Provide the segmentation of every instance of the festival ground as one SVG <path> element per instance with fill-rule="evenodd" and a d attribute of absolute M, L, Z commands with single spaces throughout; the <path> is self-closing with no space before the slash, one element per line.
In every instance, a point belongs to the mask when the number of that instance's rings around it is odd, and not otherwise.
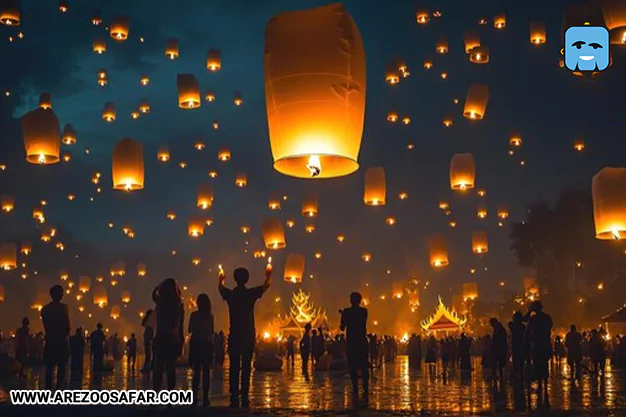
<path fill-rule="evenodd" d="M 432 374 L 424 364 L 421 371 L 409 370 L 407 356 L 400 356 L 393 363 L 388 363 L 374 374 L 368 409 L 355 410 L 352 403 L 350 381 L 344 373 L 311 373 L 308 379 L 303 376 L 300 365 L 297 361 L 294 369 L 284 367 L 282 372 L 255 372 L 252 377 L 250 414 L 262 416 L 314 416 L 358 414 L 364 416 L 423 415 L 443 416 L 472 415 L 522 416 L 531 414 L 541 416 L 626 416 L 626 374 L 608 369 L 604 380 L 586 374 L 580 383 L 572 385 L 565 375 L 567 366 L 553 367 L 549 390 L 549 408 L 537 409 L 536 391 L 532 388 L 530 396 L 522 383 L 516 386 L 509 381 L 496 385 L 489 379 L 490 371 L 482 371 L 479 358 L 474 358 L 474 371 L 471 378 L 462 378 L 458 371 L 444 379 L 440 363 Z M 109 406 L 99 407 L 84 406 L 66 407 L 24 407 L 9 405 L 8 390 L 23 388 L 38 389 L 43 382 L 43 368 L 29 371 L 27 379 L 3 379 L 0 383 L 0 414 L 4 416 L 30 416 L 40 411 L 47 416 L 138 416 L 142 415 L 159 416 L 193 415 L 198 414 L 210 416 L 233 415 L 245 415 L 244 411 L 228 410 L 227 380 L 228 376 L 228 363 L 226 370 L 213 372 L 211 392 L 212 407 L 174 407 Z M 151 381 L 140 374 L 128 378 L 124 361 L 117 363 L 115 372 L 104 378 L 101 385 L 91 385 L 86 371 L 83 385 L 71 387 L 86 389 L 152 389 Z M 191 384 L 191 373 L 181 367 L 177 374 L 177 388 L 188 389 Z"/>

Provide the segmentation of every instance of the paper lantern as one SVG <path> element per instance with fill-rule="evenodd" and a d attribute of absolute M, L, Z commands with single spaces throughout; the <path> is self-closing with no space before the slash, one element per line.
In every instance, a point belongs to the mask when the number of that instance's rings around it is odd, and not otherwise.
<path fill-rule="evenodd" d="M 115 276 L 124 276 L 125 274 L 125 263 L 122 261 L 118 261 L 110 265 L 110 274 L 112 277 Z"/>
<path fill-rule="evenodd" d="M 171 220 L 175 220 L 176 218 L 176 216 L 175 212 L 170 210 L 169 212 L 168 210 L 167 216 L 166 214 L 167 219 Z"/>
<path fill-rule="evenodd" d="M 425 24 L 429 22 L 430 20 L 430 15 L 428 11 L 426 10 L 420 10 L 416 12 L 416 20 L 418 24 Z"/>
<path fill-rule="evenodd" d="M 441 38 L 440 38 L 436 45 L 436 49 L 437 53 L 442 54 L 447 54 L 449 51 L 448 43 L 447 39 L 445 37 Z"/>
<path fill-rule="evenodd" d="M 284 274 L 284 281 L 292 283 L 299 283 L 302 281 L 302 277 L 304 273 L 305 263 L 305 257 L 302 255 L 290 253 L 286 258 Z"/>
<path fill-rule="evenodd" d="M 268 208 L 271 210 L 280 210 L 281 208 L 281 204 L 279 199 L 272 197 L 268 202 Z"/>
<path fill-rule="evenodd" d="M 86 276 L 81 276 L 80 275 L 79 280 L 78 290 L 83 293 L 87 293 L 90 289 L 91 285 L 91 281 L 90 277 Z"/>
<path fill-rule="evenodd" d="M 92 292 L 93 294 L 93 303 L 101 308 L 104 307 L 108 304 L 108 295 L 105 287 L 101 285 L 99 285 L 94 288 Z"/>
<path fill-rule="evenodd" d="M 39 107 L 44 110 L 51 109 L 52 107 L 51 99 L 51 95 L 48 93 L 41 93 L 39 99 Z"/>
<path fill-rule="evenodd" d="M 179 57 L 179 40 L 176 38 L 170 38 L 166 40 L 165 54 L 169 59 L 173 60 Z"/>
<path fill-rule="evenodd" d="M 121 314 L 121 307 L 118 305 L 113 305 L 111 308 L 110 313 L 110 317 L 114 320 L 120 319 L 119 318 Z"/>
<path fill-rule="evenodd" d="M 26 153 L 26 159 L 29 163 L 38 164 L 53 164 L 59 162 L 60 158 L 60 154 L 61 134 L 58 119 L 52 110 L 45 110 L 40 108 L 27 113 L 21 118 L 22 130 Z"/>
<path fill-rule="evenodd" d="M 147 101 L 143 101 L 140 105 L 139 107 L 139 111 L 143 114 L 149 114 L 151 109 L 150 105 Z"/>
<path fill-rule="evenodd" d="M 472 120 L 479 120 L 484 117 L 489 96 L 489 91 L 487 86 L 483 84 L 479 84 L 473 83 L 469 89 L 466 98 L 463 116 Z"/>
<path fill-rule="evenodd" d="M 4 243 L 0 245 L 0 269 L 7 271 L 12 270 L 17 268 L 17 248 L 16 244 L 12 243 Z"/>
<path fill-rule="evenodd" d="M 478 218 L 483 219 L 487 217 L 488 211 L 485 205 L 481 204 L 479 204 L 477 208 L 477 216 Z"/>
<path fill-rule="evenodd" d="M 145 86 L 149 85 L 150 81 L 150 79 L 147 75 L 143 75 L 140 80 L 140 84 L 143 86 Z"/>
<path fill-rule="evenodd" d="M 21 253 L 25 255 L 29 255 L 32 251 L 32 243 L 28 241 L 22 241 L 21 248 Z"/>
<path fill-rule="evenodd" d="M 69 9 L 69 7 L 66 0 L 59 0 L 59 4 L 58 8 L 61 13 L 66 13 Z"/>
<path fill-rule="evenodd" d="M 483 254 L 488 252 L 488 241 L 486 233 L 483 231 L 475 231 L 472 235 L 472 249 L 474 253 L 479 254 Z"/>
<path fill-rule="evenodd" d="M 3 303 L 5 299 L 5 291 L 4 286 L 0 284 L 0 303 Z"/>
<path fill-rule="evenodd" d="M 168 162 L 170 159 L 170 154 L 168 145 L 161 145 L 158 150 L 157 155 L 157 159 L 161 162 Z"/>
<path fill-rule="evenodd" d="M 287 175 L 302 178 L 329 178 L 347 175 L 359 169 L 358 158 L 363 128 L 366 90 L 365 65 L 365 54 L 361 36 L 351 17 L 339 3 L 303 11 L 281 13 L 270 20 L 266 28 L 265 59 L 265 78 L 266 104 L 271 146 L 275 170 Z"/>
<path fill-rule="evenodd" d="M 469 54 L 474 48 L 481 46 L 480 37 L 477 32 L 473 31 L 466 31 L 464 35 L 465 54 Z"/>
<path fill-rule="evenodd" d="M 110 102 L 106 102 L 104 107 L 103 110 L 102 115 L 102 119 L 108 122 L 113 122 L 116 118 L 116 109 L 114 103 Z"/>
<path fill-rule="evenodd" d="M 443 267 L 449 265 L 447 246 L 444 235 L 434 235 L 430 236 L 428 241 L 429 245 L 430 264 L 434 267 Z"/>
<path fill-rule="evenodd" d="M 178 98 L 179 108 L 190 109 L 194 109 L 200 107 L 201 103 L 200 88 L 197 80 L 193 74 L 178 74 L 177 76 Z"/>
<path fill-rule="evenodd" d="M 40 232 L 40 239 L 44 242 L 50 242 L 52 238 L 56 235 L 56 229 L 49 225 L 44 225 L 46 224 L 39 226 Z"/>
<path fill-rule="evenodd" d="M 202 236 L 204 233 L 205 223 L 204 219 L 194 216 L 188 219 L 188 236 L 196 238 Z"/>
<path fill-rule="evenodd" d="M 302 215 L 306 217 L 316 217 L 318 214 L 318 200 L 316 196 L 311 195 L 303 200 L 302 205 Z"/>
<path fill-rule="evenodd" d="M 428 70 L 432 68 L 433 66 L 433 65 L 432 61 L 428 60 L 425 60 L 423 66 L 424 68 Z"/>
<path fill-rule="evenodd" d="M 221 148 L 218 152 L 218 154 L 217 156 L 219 161 L 226 162 L 230 160 L 231 158 L 231 153 L 229 149 L 225 148 Z"/>
<path fill-rule="evenodd" d="M 123 304 L 127 304 L 130 303 L 131 299 L 130 291 L 126 290 L 123 290 L 121 294 L 121 300 Z"/>
<path fill-rule="evenodd" d="M 92 15 L 91 21 L 94 26 L 100 26 L 102 23 L 102 19 L 99 11 L 94 11 Z"/>
<path fill-rule="evenodd" d="M 219 49 L 210 49 L 208 52 L 207 56 L 207 60 L 206 64 L 209 71 L 214 72 L 219 71 L 221 68 L 221 53 Z"/>
<path fill-rule="evenodd" d="M 521 135 L 517 133 L 516 133 L 512 135 L 511 136 L 509 140 L 509 145 L 514 147 L 518 147 L 522 145 L 523 141 Z"/>
<path fill-rule="evenodd" d="M 393 123 L 397 122 L 399 117 L 397 112 L 393 111 L 390 111 L 387 115 L 387 121 L 391 123 Z"/>
<path fill-rule="evenodd" d="M 499 205 L 497 209 L 497 214 L 498 218 L 503 219 L 507 219 L 509 216 L 509 212 L 506 206 L 502 205 Z"/>
<path fill-rule="evenodd" d="M 127 16 L 123 15 L 116 15 L 112 20 L 109 28 L 110 36 L 117 41 L 124 41 L 128 38 L 129 32 L 129 20 Z"/>
<path fill-rule="evenodd" d="M 215 95 L 214 93 L 209 91 L 205 93 L 205 99 L 207 102 L 211 102 L 215 101 Z"/>
<path fill-rule="evenodd" d="M 77 139 L 77 135 L 76 132 L 71 124 L 66 124 L 63 131 L 62 140 L 63 144 L 67 145 L 71 145 L 75 144 Z"/>
<path fill-rule="evenodd" d="M 620 0 L 598 0 L 598 3 L 601 9 L 606 25 L 610 32 L 611 43 L 616 44 L 626 44 L 626 4 Z"/>
<path fill-rule="evenodd" d="M 577 151 L 582 152 L 585 148 L 585 142 L 583 137 L 579 137 L 574 140 L 574 149 Z"/>
<path fill-rule="evenodd" d="M 234 94 L 234 104 L 237 106 L 241 106 L 243 103 L 243 98 L 241 93 L 237 91 Z"/>
<path fill-rule="evenodd" d="M 0 207 L 2 211 L 7 213 L 13 211 L 15 206 L 13 197 L 7 194 L 0 194 Z"/>
<path fill-rule="evenodd" d="M 454 190 L 462 190 L 461 191 L 474 188 L 475 176 L 475 167 L 474 158 L 471 153 L 459 153 L 453 155 L 450 164 L 450 173 L 449 171 L 451 189 Z"/>
<path fill-rule="evenodd" d="M 117 143 L 113 150 L 112 174 L 113 182 L 113 188 L 117 190 L 133 191 L 143 189 L 144 185 L 144 166 L 143 145 L 139 142 L 131 138 L 124 138 Z"/>
<path fill-rule="evenodd" d="M 542 22 L 530 22 L 530 42 L 536 45 L 545 44 L 546 40 L 546 35 L 545 24 Z"/>
<path fill-rule="evenodd" d="M 262 233 L 264 241 L 266 248 L 271 249 L 282 249 L 286 247 L 286 243 L 284 230 L 279 220 L 273 217 L 270 217 L 263 220 L 262 225 Z"/>
<path fill-rule="evenodd" d="M 21 13 L 20 4 L 19 0 L 10 0 L 4 1 L 0 8 L 0 23 L 9 26 L 19 26 L 21 22 Z"/>
<path fill-rule="evenodd" d="M 496 15 L 494 18 L 494 28 L 499 29 L 504 29 L 506 26 L 506 16 L 503 14 L 499 14 L 501 15 Z"/>
<path fill-rule="evenodd" d="M 243 188 L 247 186 L 247 174 L 242 172 L 238 173 L 237 173 L 235 181 L 236 186 L 240 188 Z"/>
<path fill-rule="evenodd" d="M 364 201 L 365 205 L 372 206 L 376 206 L 385 205 L 386 201 L 386 189 L 385 172 L 382 167 L 373 167 L 375 168 L 370 168 L 366 171 L 365 180 Z"/>
<path fill-rule="evenodd" d="M 107 51 L 106 50 L 106 43 L 104 39 L 99 38 L 95 39 L 92 45 L 92 50 L 98 54 L 102 54 Z"/>
<path fill-rule="evenodd" d="M 391 64 L 389 65 L 388 65 L 386 70 L 385 77 L 386 82 L 391 85 L 396 85 L 399 83 L 400 79 L 400 72 L 395 65 Z"/>
<path fill-rule="evenodd" d="M 472 301 L 479 297 L 478 287 L 478 283 L 463 283 L 462 286 L 462 293 L 463 301 Z"/>
<path fill-rule="evenodd" d="M 397 222 L 395 217 L 390 216 L 390 217 L 385 218 L 385 224 L 389 226 L 394 226 L 396 223 Z"/>
<path fill-rule="evenodd" d="M 474 47 L 470 52 L 469 57 L 469 62 L 476 64 L 485 64 L 489 63 L 490 59 L 489 51 L 488 47 L 484 46 Z"/>
<path fill-rule="evenodd" d="M 305 226 L 305 231 L 308 233 L 313 233 L 316 229 L 314 224 L 308 224 L 306 225 Z"/>
<path fill-rule="evenodd" d="M 141 277 L 146 276 L 147 272 L 147 269 L 145 264 L 143 263 L 138 263 L 137 266 L 137 275 Z"/>
<path fill-rule="evenodd" d="M 626 168 L 617 168 L 605 167 L 594 176 L 592 182 L 592 187 L 593 207 L 596 238 L 603 240 L 618 240 L 626 237 Z"/>
<path fill-rule="evenodd" d="M 197 207 L 203 210 L 207 210 L 211 208 L 214 198 L 213 190 L 211 184 L 203 184 L 199 186 L 197 196 Z"/>

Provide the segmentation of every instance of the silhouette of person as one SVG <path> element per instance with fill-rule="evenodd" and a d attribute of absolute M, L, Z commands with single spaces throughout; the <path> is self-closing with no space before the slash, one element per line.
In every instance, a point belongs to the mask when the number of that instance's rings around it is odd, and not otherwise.
<path fill-rule="evenodd" d="M 512 320 L 508 325 L 511 335 L 511 347 L 513 366 L 513 371 L 516 378 L 523 379 L 524 375 L 525 365 L 527 359 L 526 356 L 526 350 L 524 338 L 526 330 L 526 326 L 523 321 L 523 316 L 520 311 L 516 311 L 513 315 Z"/>
<path fill-rule="evenodd" d="M 531 356 L 538 384 L 538 392 L 541 397 L 543 388 L 544 399 L 547 398 L 547 383 L 549 375 L 549 362 L 552 356 L 551 337 L 551 333 L 553 326 L 553 322 L 551 316 L 543 311 L 543 304 L 538 300 L 531 303 L 527 314 L 528 320 L 526 331 L 530 342 Z"/>
<path fill-rule="evenodd" d="M 472 342 L 470 338 L 463 332 L 460 336 L 459 345 L 460 369 L 464 371 L 468 371 L 471 370 L 471 346 Z"/>
<path fill-rule="evenodd" d="M 135 336 L 135 333 L 131 333 L 130 338 L 126 341 L 127 355 L 127 365 L 131 373 L 134 374 L 135 370 L 135 366 L 137 351 L 137 340 Z"/>
<path fill-rule="evenodd" d="M 46 389 L 52 389 L 52 377 L 55 367 L 57 371 L 56 382 L 56 388 L 59 389 L 64 383 L 66 366 L 69 354 L 69 345 L 70 323 L 69 310 L 67 304 L 61 302 L 64 294 L 64 289 L 59 285 L 54 285 L 50 289 L 51 302 L 44 306 L 41 311 L 41 316 L 45 333 L 44 358 L 46 366 L 46 374 L 45 378 Z"/>
<path fill-rule="evenodd" d="M 92 357 L 93 365 L 93 374 L 99 374 L 103 372 L 104 364 L 105 348 L 106 338 L 104 333 L 102 330 L 103 326 L 101 323 L 97 323 L 96 330 L 92 332 L 89 338 L 90 344 L 90 352 Z"/>
<path fill-rule="evenodd" d="M 324 355 L 325 351 L 325 343 L 323 331 L 322 327 L 320 326 L 317 332 L 313 331 L 312 342 L 312 355 L 314 366 L 316 365 L 320 358 Z"/>
<path fill-rule="evenodd" d="M 28 359 L 28 344 L 30 336 L 30 320 L 25 316 L 22 320 L 22 326 L 16 330 L 15 335 L 16 342 L 15 349 L 15 355 L 16 359 L 20 364 L 20 377 L 25 377 L 24 369 Z"/>
<path fill-rule="evenodd" d="M 194 405 L 197 401 L 201 376 L 202 378 L 203 406 L 210 405 L 209 395 L 210 385 L 210 368 L 213 363 L 213 352 L 214 317 L 212 313 L 212 308 L 209 296 L 204 293 L 197 296 L 196 303 L 199 309 L 191 313 L 189 321 L 188 332 L 191 333 L 189 355 L 189 362 L 193 369 L 192 388 L 195 398 Z"/>
<path fill-rule="evenodd" d="M 173 278 L 167 278 L 153 291 L 152 298 L 155 303 L 156 325 L 156 331 L 154 341 L 154 356 L 153 389 L 158 392 L 162 386 L 164 371 L 167 378 L 167 390 L 175 389 L 176 379 L 175 367 L 177 359 L 181 355 L 184 341 L 184 309 L 179 286 Z"/>
<path fill-rule="evenodd" d="M 70 348 L 71 370 L 71 380 L 79 380 L 82 374 L 85 343 L 84 333 L 82 327 L 76 329 L 75 334 L 70 337 L 69 344 Z"/>
<path fill-rule="evenodd" d="M 310 323 L 306 323 L 304 330 L 304 334 L 300 341 L 299 345 L 302 362 L 302 369 L 304 374 L 306 374 L 308 369 L 308 363 L 311 353 L 311 337 L 310 333 L 312 327 Z"/>
<path fill-rule="evenodd" d="M 495 318 L 490 318 L 490 324 L 493 328 L 491 349 L 492 363 L 492 374 L 495 379 L 496 375 L 499 379 L 503 379 L 503 371 L 507 361 L 507 334 L 503 325 Z"/>
<path fill-rule="evenodd" d="M 350 293 L 350 307 L 341 311 L 341 319 L 340 330 L 346 332 L 346 354 L 349 372 L 353 388 L 353 396 L 358 399 L 358 372 L 361 371 L 363 381 L 364 399 L 366 402 L 369 394 L 369 372 L 368 359 L 367 322 L 368 314 L 367 309 L 360 306 L 362 299 L 361 293 L 356 292 Z"/>
<path fill-rule="evenodd" d="M 230 324 L 228 350 L 230 361 L 229 383 L 230 387 L 230 408 L 239 408 L 239 382 L 241 377 L 241 403 L 244 408 L 250 407 L 248 398 L 251 372 L 251 363 L 254 350 L 256 336 L 254 314 L 254 308 L 256 301 L 260 299 L 269 288 L 271 284 L 272 266 L 268 264 L 265 274 L 264 285 L 251 288 L 245 287 L 249 280 L 249 271 L 244 268 L 236 268 L 233 274 L 236 285 L 232 290 L 224 286 L 225 278 L 224 272 L 220 268 L 218 289 L 222 297 L 229 307 L 229 320 Z"/>
<path fill-rule="evenodd" d="M 148 309 L 146 312 L 142 321 L 142 325 L 144 328 L 143 336 L 144 356 L 144 364 L 142 368 L 142 372 L 146 372 L 152 369 L 153 351 L 154 329 L 149 323 L 150 318 L 153 313 L 153 309 Z"/>
<path fill-rule="evenodd" d="M 295 337 L 292 335 L 290 335 L 287 340 L 286 346 L 287 356 L 287 363 L 291 362 L 291 366 L 293 367 L 295 362 Z"/>
<path fill-rule="evenodd" d="M 581 363 L 583 358 L 582 345 L 582 336 L 577 330 L 576 326 L 572 324 L 569 331 L 566 336 L 565 341 L 565 346 L 567 349 L 567 359 L 569 367 L 570 367 L 571 379 L 580 379 L 581 375 Z"/>

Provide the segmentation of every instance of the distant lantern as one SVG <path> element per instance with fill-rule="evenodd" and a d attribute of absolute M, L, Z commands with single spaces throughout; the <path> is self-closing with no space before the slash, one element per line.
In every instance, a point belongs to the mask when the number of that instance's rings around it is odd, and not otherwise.
<path fill-rule="evenodd" d="M 403 124 L 408 126 L 411 122 L 411 118 L 408 116 L 406 116 L 402 118 L 402 122 Z"/>
<path fill-rule="evenodd" d="M 169 147 L 166 145 L 161 145 L 158 150 L 157 153 L 157 159 L 161 162 L 168 162 L 170 159 L 170 154 Z"/>
<path fill-rule="evenodd" d="M 90 277 L 86 276 L 80 276 L 79 279 L 78 290 L 83 293 L 85 293 L 89 292 L 91 285 L 91 281 Z"/>
<path fill-rule="evenodd" d="M 466 31 L 464 35 L 465 54 L 469 54 L 474 48 L 481 46 L 480 37 L 478 33 L 474 31 Z"/>
<path fill-rule="evenodd" d="M 509 212 L 507 207 L 503 205 L 499 205 L 497 209 L 497 217 L 500 219 L 507 219 L 509 216 Z"/>
<path fill-rule="evenodd" d="M 295 221 L 291 219 L 288 219 L 285 223 L 287 227 L 292 228 L 295 226 Z"/>
<path fill-rule="evenodd" d="M 387 121 L 391 123 L 393 123 L 397 122 L 399 117 L 397 112 L 393 111 L 389 111 L 387 115 Z"/>
<path fill-rule="evenodd" d="M 488 211 L 485 205 L 480 204 L 477 208 L 477 217 L 481 219 L 483 219 L 487 217 Z"/>
<path fill-rule="evenodd" d="M 504 29 L 506 26 L 506 16 L 503 14 L 499 14 L 494 17 L 494 28 L 499 29 Z"/>
<path fill-rule="evenodd" d="M 97 82 L 99 86 L 103 87 L 107 85 L 108 83 L 108 71 L 105 69 L 100 69 L 98 72 Z"/>
<path fill-rule="evenodd" d="M 22 118 L 22 130 L 26 153 L 26 159 L 29 163 L 38 164 L 53 164 L 59 162 L 60 158 L 60 154 L 61 134 L 58 119 L 52 110 L 45 110 L 40 108 L 27 113 Z"/>
<path fill-rule="evenodd" d="M 302 203 L 302 215 L 306 217 L 316 217 L 318 213 L 318 200 L 316 196 L 311 195 L 304 199 Z"/>
<path fill-rule="evenodd" d="M 15 207 L 14 200 L 14 199 L 11 195 L 5 194 L 0 194 L 0 207 L 3 212 L 7 213 L 13 211 Z"/>
<path fill-rule="evenodd" d="M 247 186 L 247 174 L 243 172 L 241 172 L 236 174 L 235 183 L 237 187 L 242 188 L 243 188 Z"/>
<path fill-rule="evenodd" d="M 472 120 L 478 120 L 483 119 L 486 109 L 489 97 L 489 90 L 487 86 L 483 84 L 479 84 L 473 83 L 469 89 L 466 98 L 463 116 Z"/>
<path fill-rule="evenodd" d="M 530 22 L 530 42 L 537 45 L 546 43 L 546 33 L 545 24 L 542 22 Z"/>
<path fill-rule="evenodd" d="M 447 54 L 449 51 L 448 42 L 446 38 L 442 37 L 437 43 L 436 45 L 436 49 L 437 53 L 442 54 Z"/>
<path fill-rule="evenodd" d="M 101 308 L 107 306 L 108 302 L 108 297 L 107 292 L 105 287 L 101 285 L 97 285 L 99 286 L 94 287 L 93 292 L 92 290 L 94 304 Z"/>
<path fill-rule="evenodd" d="M 237 91 L 234 93 L 234 97 L 233 101 L 236 107 L 237 106 L 241 106 L 243 103 L 243 98 L 241 93 Z"/>
<path fill-rule="evenodd" d="M 147 272 L 147 268 L 145 264 L 143 263 L 138 263 L 137 266 L 137 275 L 141 277 L 146 276 Z"/>
<path fill-rule="evenodd" d="M 130 191 L 139 190 L 144 188 L 144 163 L 143 146 L 140 142 L 130 138 L 124 138 L 116 144 L 113 151 L 112 171 L 113 185 L 113 189 L 120 190 Z"/>
<path fill-rule="evenodd" d="M 450 164 L 450 170 L 449 174 L 450 180 L 450 185 L 452 190 L 464 190 L 474 188 L 475 176 L 475 167 L 474 158 L 471 153 L 459 153 L 453 155 Z"/>
<path fill-rule="evenodd" d="M 125 274 L 125 263 L 122 261 L 118 261 L 110 265 L 110 275 L 113 276 L 124 276 Z"/>
<path fill-rule="evenodd" d="M 200 107 L 201 103 L 200 89 L 199 84 L 194 75 L 190 74 L 178 74 L 177 76 L 178 98 L 179 108 L 192 109 Z"/>
<path fill-rule="evenodd" d="M 21 246 L 21 252 L 22 254 L 27 256 L 28 255 L 32 252 L 32 243 L 28 241 L 22 241 Z"/>
<path fill-rule="evenodd" d="M 451 127 L 453 124 L 453 118 L 450 116 L 448 116 L 443 119 L 443 125 L 446 127 Z"/>
<path fill-rule="evenodd" d="M 315 232 L 316 228 L 314 224 L 306 224 L 305 226 L 305 230 L 307 233 L 311 233 Z"/>
<path fill-rule="evenodd" d="M 521 135 L 517 133 L 513 134 L 512 134 L 509 140 L 509 145 L 514 147 L 518 147 L 522 145 L 523 142 L 522 139 Z"/>
<path fill-rule="evenodd" d="M 280 199 L 273 197 L 269 199 L 268 204 L 268 208 L 271 210 L 281 210 L 281 206 Z"/>
<path fill-rule="evenodd" d="M 45 110 L 50 109 L 52 108 L 51 95 L 48 93 L 41 93 L 39 97 L 39 106 L 40 108 Z"/>
<path fill-rule="evenodd" d="M 59 0 L 59 4 L 58 8 L 61 13 L 65 13 L 70 9 L 66 0 Z"/>
<path fill-rule="evenodd" d="M 463 283 L 462 286 L 462 293 L 463 301 L 472 301 L 479 297 L 478 287 L 478 283 Z"/>
<path fill-rule="evenodd" d="M 488 241 L 486 233 L 483 231 L 475 231 L 472 235 L 472 251 L 477 254 L 483 254 L 488 252 Z"/>
<path fill-rule="evenodd" d="M 151 109 L 150 105 L 147 101 L 143 101 L 140 105 L 139 107 L 139 111 L 143 114 L 149 114 Z"/>
<path fill-rule="evenodd" d="M 362 252 L 361 259 L 366 263 L 371 261 L 372 257 L 372 255 L 368 252 L 364 252 L 363 254 Z"/>
<path fill-rule="evenodd" d="M 592 182 L 592 187 L 593 207 L 596 236 L 597 239 L 606 240 L 618 240 L 626 237 L 626 168 L 617 168 L 605 167 L 594 176 Z"/>
<path fill-rule="evenodd" d="M 365 53 L 362 39 L 357 26 L 340 3 L 302 11 L 281 13 L 271 19 L 266 28 L 265 65 L 266 104 L 271 146 L 275 169 L 284 174 L 301 178 L 327 178 L 347 175 L 359 169 L 358 157 L 363 129 L 366 91 Z M 342 30 L 327 30 L 331 26 Z"/>
<path fill-rule="evenodd" d="M 121 300 L 123 304 L 128 304 L 132 300 L 130 292 L 131 291 L 125 290 L 121 292 Z"/>
<path fill-rule="evenodd" d="M 447 246 L 444 235 L 432 235 L 429 239 L 430 265 L 434 267 L 443 267 L 449 265 Z"/>
<path fill-rule="evenodd" d="M 116 111 L 115 104 L 111 102 L 107 102 L 104 107 L 103 110 L 102 115 L 102 119 L 108 122 L 113 122 L 116 118 Z"/>
<path fill-rule="evenodd" d="M 194 216 L 188 219 L 188 236 L 196 238 L 202 236 L 204 233 L 205 223 L 204 219 Z"/>
<path fill-rule="evenodd" d="M 397 68 L 396 65 L 389 64 L 387 67 L 385 75 L 385 79 L 387 83 L 391 85 L 395 85 L 399 83 L 400 79 L 400 72 Z"/>
<path fill-rule="evenodd" d="M 63 131 L 62 140 L 63 144 L 67 145 L 71 145 L 75 144 L 77 139 L 77 135 L 76 132 L 71 124 L 66 124 Z"/>
<path fill-rule="evenodd" d="M 211 92 L 212 91 L 207 91 L 205 94 L 205 101 L 210 102 L 216 101 L 215 100 L 215 93 Z"/>
<path fill-rule="evenodd" d="M 430 20 L 430 15 L 428 11 L 429 10 L 420 10 L 416 12 L 416 20 L 418 24 L 425 24 L 429 22 Z"/>
<path fill-rule="evenodd" d="M 304 274 L 305 264 L 305 257 L 302 255 L 290 253 L 286 258 L 284 276 L 284 281 L 292 283 L 300 283 Z"/>
<path fill-rule="evenodd" d="M 123 41 L 127 39 L 129 35 L 129 18 L 124 15 L 116 15 L 112 20 L 109 28 L 110 36 L 114 39 L 118 41 Z"/>
<path fill-rule="evenodd" d="M 386 201 L 386 185 L 384 168 L 380 167 L 373 167 L 375 168 L 370 168 L 366 171 L 365 180 L 364 201 L 365 205 L 372 206 L 376 206 L 385 205 Z"/>
<path fill-rule="evenodd" d="M 176 218 L 176 213 L 172 210 L 171 210 L 167 212 L 166 218 L 170 220 L 175 220 Z"/>
<path fill-rule="evenodd" d="M 0 245 L 0 269 L 7 271 L 12 270 L 17 268 L 17 248 L 16 244 L 12 243 L 5 243 Z"/>
<path fill-rule="evenodd" d="M 40 237 L 41 241 L 46 242 L 50 242 L 52 238 L 56 235 L 56 229 L 49 225 L 45 225 L 45 224 L 40 226 Z"/>
<path fill-rule="evenodd" d="M 150 78 L 146 75 L 143 75 L 140 80 L 140 84 L 143 86 L 147 86 L 150 82 Z"/>
<path fill-rule="evenodd" d="M 114 320 L 116 320 L 120 318 L 121 314 L 121 307 L 118 305 L 113 305 L 111 308 L 110 313 L 110 317 Z"/>
<path fill-rule="evenodd" d="M 219 49 L 210 49 L 208 52 L 206 65 L 208 70 L 214 72 L 219 71 L 221 68 L 221 53 Z"/>
<path fill-rule="evenodd" d="M 93 41 L 92 47 L 93 51 L 97 53 L 98 54 L 102 54 L 107 51 L 106 50 L 106 43 L 104 39 L 98 38 Z"/>
<path fill-rule="evenodd" d="M 391 216 L 386 218 L 385 219 L 385 224 L 389 226 L 394 226 L 396 223 L 396 218 Z"/>
<path fill-rule="evenodd" d="M 231 153 L 229 149 L 225 148 L 221 148 L 218 152 L 218 160 L 224 162 L 229 161 L 231 158 Z"/>
<path fill-rule="evenodd" d="M 271 249 L 282 249 L 286 247 L 286 243 L 284 230 L 279 220 L 272 217 L 270 217 L 263 220 L 262 225 L 262 232 L 264 241 L 266 248 Z"/>
<path fill-rule="evenodd" d="M 19 26 L 21 22 L 21 13 L 20 4 L 19 0 L 11 0 L 7 1 L 4 1 L 0 9 L 0 23 L 9 26 Z"/>
<path fill-rule="evenodd" d="M 610 32 L 611 43 L 616 44 L 626 44 L 626 4 L 620 0 L 602 0 L 598 2 L 602 11 L 606 26 Z"/>
<path fill-rule="evenodd" d="M 93 26 L 99 26 L 102 24 L 102 20 L 101 15 L 99 11 L 94 11 L 92 15 L 91 21 Z"/>
<path fill-rule="evenodd" d="M 582 152 L 585 148 L 585 142 L 583 137 L 579 137 L 574 140 L 574 149 L 577 151 Z"/>
<path fill-rule="evenodd" d="M 178 59 L 179 55 L 179 40 L 176 38 L 169 38 L 166 40 L 165 55 L 171 60 Z"/>
<path fill-rule="evenodd" d="M 433 66 L 433 64 L 431 60 L 425 60 L 423 66 L 424 68 L 428 70 L 432 68 Z"/>
<path fill-rule="evenodd" d="M 197 198 L 197 207 L 203 210 L 207 210 L 211 208 L 214 198 L 213 189 L 210 184 L 201 184 L 198 189 Z"/>
<path fill-rule="evenodd" d="M 484 46 L 474 47 L 470 52 L 469 59 L 470 63 L 479 64 L 485 64 L 489 63 L 490 59 L 489 51 L 488 47 Z"/>

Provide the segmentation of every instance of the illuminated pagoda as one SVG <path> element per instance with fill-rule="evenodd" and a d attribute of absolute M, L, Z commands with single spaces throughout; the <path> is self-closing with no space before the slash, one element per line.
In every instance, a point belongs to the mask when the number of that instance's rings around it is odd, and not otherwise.
<path fill-rule="evenodd" d="M 424 331 L 428 334 L 432 334 L 437 337 L 438 335 L 442 333 L 446 336 L 451 333 L 460 333 L 464 328 L 467 321 L 466 317 L 459 317 L 456 312 L 449 310 L 445 305 L 440 295 L 439 297 L 439 301 L 435 312 L 428 318 L 422 321 L 421 326 Z"/>
<path fill-rule="evenodd" d="M 304 326 L 309 322 L 314 330 L 319 327 L 327 329 L 327 316 L 325 311 L 319 308 L 316 308 L 310 300 L 311 295 L 306 293 L 299 289 L 298 292 L 292 292 L 292 303 L 289 314 L 283 319 L 280 328 L 284 338 L 290 335 L 296 335 L 301 336 L 304 332 Z"/>

